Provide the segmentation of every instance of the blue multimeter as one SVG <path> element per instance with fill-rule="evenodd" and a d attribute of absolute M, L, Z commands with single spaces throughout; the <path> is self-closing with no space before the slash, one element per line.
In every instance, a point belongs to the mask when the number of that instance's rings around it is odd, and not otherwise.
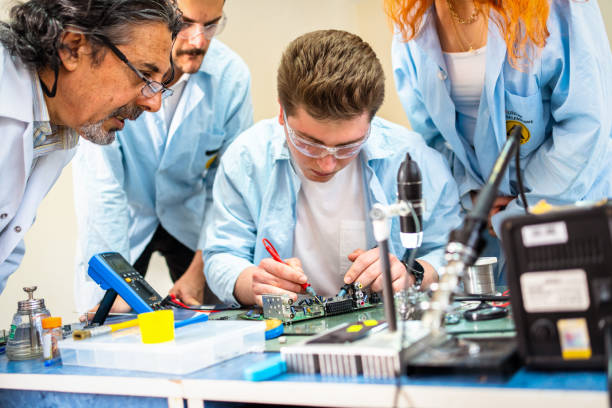
<path fill-rule="evenodd" d="M 127 261 L 121 254 L 114 252 L 107 252 L 95 255 L 90 259 L 88 273 L 91 278 L 105 290 L 112 289 L 118 294 L 138 313 L 148 312 L 164 308 L 161 304 L 162 298 Z"/>

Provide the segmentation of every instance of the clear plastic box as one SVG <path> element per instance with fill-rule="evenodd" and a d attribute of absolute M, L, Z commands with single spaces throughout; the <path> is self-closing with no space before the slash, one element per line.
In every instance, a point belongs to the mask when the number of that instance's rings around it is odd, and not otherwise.
<path fill-rule="evenodd" d="M 175 330 L 175 339 L 169 342 L 154 344 L 142 344 L 139 328 L 126 329 L 109 334 L 76 341 L 71 338 L 60 341 L 59 346 L 63 364 L 105 368 L 159 372 L 174 374 L 186 374 L 245 353 L 254 352 L 263 352 L 265 347 L 265 322 L 225 321 L 208 321 L 183 327 Z"/>

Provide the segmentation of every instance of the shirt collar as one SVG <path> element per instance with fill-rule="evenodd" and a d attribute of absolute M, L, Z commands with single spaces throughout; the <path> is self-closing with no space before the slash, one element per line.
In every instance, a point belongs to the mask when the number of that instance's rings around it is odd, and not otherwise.
<path fill-rule="evenodd" d="M 173 84 L 170 88 L 174 90 L 175 89 L 180 86 L 184 84 L 181 83 L 186 83 L 189 79 L 191 75 L 192 74 L 186 73 L 182 73 L 180 77 L 177 82 Z"/>
<path fill-rule="evenodd" d="M 39 76 L 35 73 L 33 76 L 32 86 L 33 96 L 33 137 L 34 157 L 39 157 L 50 153 L 57 150 L 68 150 L 74 148 L 78 144 L 79 136 L 75 130 L 66 126 L 58 125 L 54 125 L 51 123 Z"/>

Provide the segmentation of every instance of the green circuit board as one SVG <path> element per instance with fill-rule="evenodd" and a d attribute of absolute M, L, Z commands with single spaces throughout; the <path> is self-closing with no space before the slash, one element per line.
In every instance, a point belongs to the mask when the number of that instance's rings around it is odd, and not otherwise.
<path fill-rule="evenodd" d="M 271 294 L 262 296 L 262 310 L 250 310 L 239 315 L 240 318 L 250 320 L 258 320 L 275 318 L 281 320 L 286 326 L 301 321 L 344 314 L 373 307 L 381 302 L 378 294 L 366 291 L 359 282 L 343 285 L 336 296 L 329 298 L 307 295 L 301 297 L 295 302 L 288 294 L 278 295 Z"/>
<path fill-rule="evenodd" d="M 269 318 L 279 318 L 287 325 L 313 319 L 334 316 L 367 309 L 375 307 L 378 303 L 374 304 L 365 302 L 357 307 L 351 306 L 349 307 L 348 302 L 343 302 L 343 306 L 338 308 L 338 311 L 332 311 L 334 302 L 328 302 L 332 306 L 326 308 L 326 304 L 316 305 L 290 306 L 288 309 L 290 313 L 285 315 L 281 313 L 264 313 L 264 309 L 251 309 L 238 315 L 239 318 L 247 320 L 263 320 Z"/>

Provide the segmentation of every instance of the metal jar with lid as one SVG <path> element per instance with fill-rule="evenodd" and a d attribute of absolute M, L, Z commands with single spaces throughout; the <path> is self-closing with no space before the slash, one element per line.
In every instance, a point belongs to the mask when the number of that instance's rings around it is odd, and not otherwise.
<path fill-rule="evenodd" d="M 46 309 L 44 299 L 33 299 L 33 293 L 37 288 L 37 286 L 22 288 L 28 295 L 28 300 L 23 300 L 18 302 L 18 309 L 13 318 L 7 343 L 6 350 L 7 357 L 11 360 L 25 360 L 34 359 L 42 357 L 42 319 L 50 316 L 50 312 Z"/>

